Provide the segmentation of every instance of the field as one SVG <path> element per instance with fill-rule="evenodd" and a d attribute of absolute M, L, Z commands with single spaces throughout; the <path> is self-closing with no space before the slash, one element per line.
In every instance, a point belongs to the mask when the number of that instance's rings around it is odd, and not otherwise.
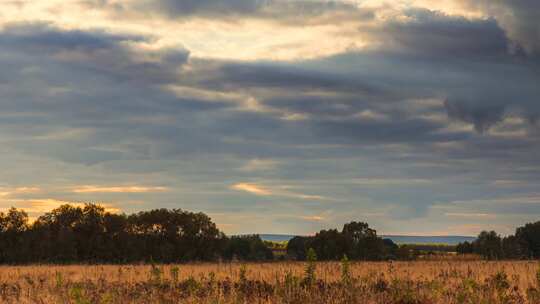
<path fill-rule="evenodd" d="M 540 303 L 538 292 L 538 263 L 531 261 L 508 262 L 466 261 L 423 261 L 413 262 L 320 262 L 309 264 L 296 262 L 243 264 L 239 263 L 168 265 L 149 265 L 31 266 L 0 266 L 0 303 L 227 303 L 394 303 L 398 304 L 449 303 Z"/>

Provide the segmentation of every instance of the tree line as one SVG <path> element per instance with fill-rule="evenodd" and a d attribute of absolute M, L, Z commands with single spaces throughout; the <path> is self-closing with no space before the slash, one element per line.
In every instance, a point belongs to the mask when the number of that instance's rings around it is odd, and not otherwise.
<path fill-rule="evenodd" d="M 257 235 L 228 237 L 218 229 L 208 216 L 202 213 L 194 213 L 176 209 L 158 209 L 127 215 L 107 212 L 103 207 L 95 204 L 87 204 L 81 207 L 70 205 L 63 205 L 41 216 L 31 223 L 25 211 L 12 208 L 8 211 L 0 213 L 0 263 L 20 264 L 26 263 L 115 263 L 151 262 L 170 263 L 175 262 L 229 260 L 235 259 L 244 260 L 268 260 L 273 258 L 272 252 Z"/>
<path fill-rule="evenodd" d="M 82 206 L 65 204 L 42 215 L 31 223 L 27 213 L 23 210 L 12 208 L 5 212 L 0 212 L 0 264 L 52 263 L 132 263 L 143 262 L 172 263 L 194 261 L 214 261 L 225 260 L 262 261 L 274 259 L 273 246 L 267 242 L 262 241 L 258 235 L 227 236 L 218 229 L 208 216 L 203 213 L 195 213 L 177 209 L 157 209 L 135 213 L 130 215 L 107 212 L 102 206 L 95 204 L 86 204 Z M 345 255 L 354 260 L 378 260 L 395 258 L 399 248 L 391 240 L 379 238 L 376 232 L 365 223 L 359 222 L 345 224 L 341 232 L 336 229 L 323 230 L 311 237 L 294 237 L 286 246 L 287 257 L 302 260 L 306 259 L 308 249 L 313 249 L 320 260 L 339 260 Z"/>
<path fill-rule="evenodd" d="M 15 208 L 0 213 L 0 263 L 7 264 L 42 263 L 126 263 L 149 262 L 169 263 L 195 261 L 241 260 L 246 261 L 274 260 L 273 246 L 261 240 L 258 235 L 226 236 L 205 213 L 195 213 L 177 209 L 156 209 L 127 215 L 107 212 L 102 206 L 94 204 L 79 206 L 66 204 L 44 214 L 31 223 L 26 212 Z M 306 261 L 308 250 L 313 249 L 319 260 L 340 260 L 344 255 L 353 260 L 414 259 L 414 251 L 418 249 L 397 245 L 389 239 L 382 239 L 366 222 L 352 222 L 344 225 L 341 231 L 336 229 L 322 230 L 313 236 L 296 236 L 286 244 L 286 258 Z M 493 231 L 482 231 L 474 242 L 465 242 L 456 245 L 456 251 L 461 254 L 474 253 L 489 259 L 540 259 L 540 221 L 517 228 L 515 235 L 503 237 Z"/>
<path fill-rule="evenodd" d="M 530 223 L 517 228 L 515 234 L 504 237 L 501 237 L 496 231 L 482 231 L 478 236 L 476 240 L 472 242 L 464 242 L 457 245 L 456 251 L 461 254 L 477 254 L 487 259 L 540 259 L 540 222 Z"/>
<path fill-rule="evenodd" d="M 369 227 L 368 223 L 358 222 L 352 222 L 344 225 L 340 232 L 336 229 L 322 230 L 313 236 L 304 237 L 302 236 L 297 236 L 291 239 L 287 245 L 287 254 L 291 257 L 298 260 L 306 260 L 310 250 L 313 249 L 316 255 L 319 260 L 339 260 L 346 256 L 352 260 L 374 260 L 395 259 L 399 253 L 399 248 L 391 239 L 383 239 L 377 235 L 377 231 Z"/>

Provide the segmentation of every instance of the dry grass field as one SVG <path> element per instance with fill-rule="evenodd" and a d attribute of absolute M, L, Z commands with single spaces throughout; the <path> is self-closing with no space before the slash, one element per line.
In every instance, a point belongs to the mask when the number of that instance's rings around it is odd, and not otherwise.
<path fill-rule="evenodd" d="M 306 272 L 307 264 L 296 262 L 242 264 L 238 263 L 171 265 L 150 265 L 32 266 L 0 266 L 0 303 L 226 303 L 394 303 L 398 304 L 449 303 L 540 303 L 540 298 L 537 290 L 539 286 L 538 263 L 533 261 L 499 262 L 475 261 L 424 261 L 420 262 L 316 262 L 314 276 Z"/>

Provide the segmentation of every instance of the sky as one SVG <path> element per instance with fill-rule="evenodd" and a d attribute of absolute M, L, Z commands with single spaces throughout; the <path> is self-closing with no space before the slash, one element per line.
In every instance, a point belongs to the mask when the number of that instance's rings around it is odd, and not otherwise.
<path fill-rule="evenodd" d="M 64 203 L 102 203 L 109 211 L 130 213 L 157 208 L 176 208 L 208 214 L 227 234 L 253 233 L 311 234 L 321 229 L 338 228 L 350 221 L 366 221 L 380 233 L 419 235 L 475 235 L 486 228 L 510 235 L 520 224 L 540 220 L 540 2 L 536 0 L 396 0 L 392 1 L 256 0 L 0 0 L 0 209 L 23 208 L 32 219 Z"/>

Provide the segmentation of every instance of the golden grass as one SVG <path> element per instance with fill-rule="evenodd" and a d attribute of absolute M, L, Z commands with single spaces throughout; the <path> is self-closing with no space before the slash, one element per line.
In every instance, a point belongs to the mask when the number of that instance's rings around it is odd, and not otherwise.
<path fill-rule="evenodd" d="M 538 303 L 530 296 L 531 288 L 537 288 L 538 261 L 419 261 L 414 262 L 350 262 L 350 276 L 355 280 L 353 286 L 343 286 L 340 262 L 320 262 L 316 264 L 317 286 L 306 286 L 301 283 L 306 264 L 298 262 L 260 263 L 211 263 L 172 265 L 78 265 L 62 266 L 58 265 L 0 266 L 0 303 L 214 303 L 400 303 L 475 303 L 458 298 L 462 293 L 466 297 L 481 292 L 488 303 Z M 501 291 L 493 279 L 500 273 L 506 274 L 509 286 Z M 523 302 L 509 296 L 520 294 Z M 178 269 L 178 280 L 174 278 L 174 269 Z M 245 269 L 245 279 L 239 274 Z M 411 298 L 417 297 L 419 301 L 415 302 Z"/>

